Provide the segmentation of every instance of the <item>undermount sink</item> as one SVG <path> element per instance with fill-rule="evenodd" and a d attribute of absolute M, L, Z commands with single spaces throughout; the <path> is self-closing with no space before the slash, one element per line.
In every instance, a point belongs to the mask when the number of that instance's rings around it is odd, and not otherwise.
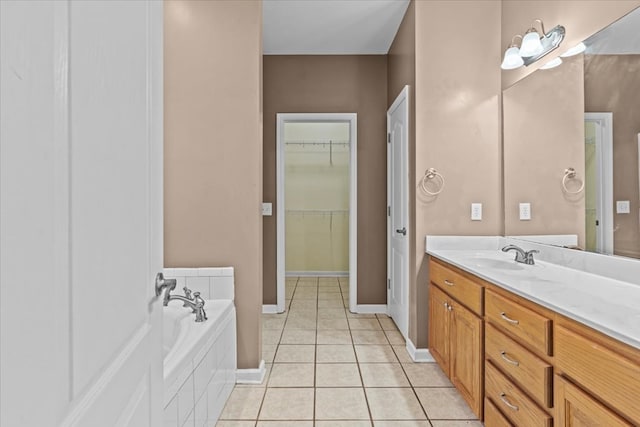
<path fill-rule="evenodd" d="M 514 261 L 510 261 L 499 259 L 492 258 L 474 257 L 471 261 L 479 267 L 490 268 L 498 270 L 522 270 L 525 268 Z"/>

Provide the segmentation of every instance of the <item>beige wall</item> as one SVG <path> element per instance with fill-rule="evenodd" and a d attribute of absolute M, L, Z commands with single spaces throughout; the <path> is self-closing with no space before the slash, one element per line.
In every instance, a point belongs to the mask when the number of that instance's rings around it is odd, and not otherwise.
<path fill-rule="evenodd" d="M 640 226 L 638 218 L 640 193 L 638 177 L 639 172 L 638 157 L 638 133 L 640 133 L 640 78 L 640 55 L 599 55 L 585 57 L 585 112 L 613 112 L 614 207 L 614 228 L 618 228 L 614 235 L 614 254 L 640 258 Z M 629 200 L 631 204 L 631 214 L 615 214 L 615 200 Z"/>
<path fill-rule="evenodd" d="M 563 191 L 562 184 L 565 168 L 574 167 L 581 182 L 585 179 L 584 140 L 584 97 L 583 56 L 579 56 L 565 59 L 562 66 L 548 70 L 543 70 L 531 75 L 504 91 L 503 96 L 503 106 L 505 235 L 578 234 L 578 246 L 585 247 L 585 206 L 584 193 L 573 195 Z M 532 218 L 528 221 L 520 221 L 518 204 L 523 202 L 531 203 Z M 567 187 L 572 191 L 579 181 L 567 182 Z"/>
<path fill-rule="evenodd" d="M 164 250 L 166 267 L 234 266 L 235 270 L 236 304 L 238 316 L 238 368 L 257 368 L 261 359 L 260 317 L 262 300 L 262 218 L 260 212 L 262 193 L 262 112 L 261 108 L 262 12 L 260 2 L 206 2 L 195 0 L 165 1 L 164 51 L 165 137 Z"/>
<path fill-rule="evenodd" d="M 387 101 L 389 108 L 405 85 L 409 85 L 409 145 L 408 149 L 409 183 L 415 182 L 416 172 L 414 167 L 416 148 L 416 117 L 415 113 L 416 99 L 415 95 L 416 71 L 416 10 L 415 2 L 411 1 L 388 53 L 388 90 Z M 408 199 L 409 203 L 409 223 L 408 227 L 409 247 L 409 335 L 415 345 L 419 313 L 424 317 L 425 310 L 420 308 L 426 307 L 427 301 L 425 292 L 420 293 L 421 299 L 418 299 L 418 288 L 416 284 L 416 267 L 413 261 L 416 255 L 416 242 L 424 239 L 416 234 L 415 198 L 416 190 L 415 186 L 410 186 Z"/>
<path fill-rule="evenodd" d="M 512 37 L 518 34 L 523 35 L 531 25 L 534 19 L 542 19 L 547 31 L 558 25 L 563 25 L 566 30 L 566 35 L 560 47 L 549 54 L 543 59 L 527 67 L 522 67 L 518 69 L 502 71 L 502 87 L 507 88 L 546 63 L 621 17 L 640 5 L 640 0 L 557 0 L 551 1 L 529 0 L 502 0 L 502 20 L 501 27 L 502 31 L 501 50 L 502 55 L 510 44 Z"/>
<path fill-rule="evenodd" d="M 427 259 L 424 252 L 425 234 L 497 235 L 502 228 L 499 99 L 500 89 L 499 46 L 500 6 L 500 1 L 419 1 L 411 3 L 389 55 L 389 104 L 404 84 L 410 84 L 414 87 L 413 134 L 410 151 L 410 181 L 412 185 L 410 197 L 411 260 L 410 269 L 410 314 L 409 337 L 418 348 L 428 347 L 428 287 Z M 427 198 L 416 189 L 425 170 L 432 166 L 446 177 L 446 189 L 437 197 Z M 483 203 L 483 221 L 470 221 L 470 206 L 473 201 Z"/>
<path fill-rule="evenodd" d="M 280 207 L 276 206 L 276 113 L 357 113 L 358 211 L 358 281 L 357 304 L 386 304 L 386 120 L 387 98 L 387 57 L 383 55 L 335 56 L 264 56 L 264 201 L 274 203 L 274 216 L 264 218 L 264 304 L 276 304 L 276 210 Z"/>

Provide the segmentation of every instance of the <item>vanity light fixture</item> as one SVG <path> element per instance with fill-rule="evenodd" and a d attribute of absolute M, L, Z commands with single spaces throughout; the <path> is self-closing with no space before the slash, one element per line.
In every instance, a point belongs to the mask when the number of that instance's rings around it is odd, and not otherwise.
<path fill-rule="evenodd" d="M 521 55 L 520 54 L 520 50 L 515 40 L 518 36 L 522 40 L 522 35 L 517 35 L 512 38 L 511 46 L 506 50 L 503 61 L 501 65 L 501 69 L 509 70 L 521 67 L 524 63 Z"/>
<path fill-rule="evenodd" d="M 573 47 L 569 49 L 564 53 L 559 56 L 563 57 L 568 57 L 576 55 L 581 53 L 585 51 L 586 47 L 584 43 L 580 41 L 580 43 Z"/>
<path fill-rule="evenodd" d="M 563 60 L 559 57 L 557 57 L 548 62 L 544 65 L 539 68 L 542 70 L 546 70 L 554 68 L 562 64 Z"/>
<path fill-rule="evenodd" d="M 548 32 L 545 31 L 543 21 L 537 18 L 526 32 L 524 37 L 518 35 L 514 36 L 511 44 L 505 53 L 501 68 L 506 70 L 515 69 L 522 65 L 527 66 L 535 62 L 557 48 L 565 37 L 565 28 L 559 24 Z M 522 41 L 520 48 L 513 42 L 517 37 L 521 37 Z M 542 37 L 535 27 L 535 26 L 538 22 L 542 31 Z M 521 62 L 515 58 L 516 53 L 521 57 Z"/>

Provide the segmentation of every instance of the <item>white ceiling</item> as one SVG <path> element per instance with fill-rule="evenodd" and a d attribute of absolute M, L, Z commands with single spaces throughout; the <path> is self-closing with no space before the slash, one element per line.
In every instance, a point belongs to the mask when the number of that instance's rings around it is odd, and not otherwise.
<path fill-rule="evenodd" d="M 640 54 L 640 7 L 639 7 L 617 21 L 595 34 L 585 41 L 587 48 L 586 54 Z"/>
<path fill-rule="evenodd" d="M 408 6 L 410 0 L 263 0 L 263 51 L 265 55 L 288 54 L 307 54 L 314 55 L 337 54 L 387 54 Z"/>

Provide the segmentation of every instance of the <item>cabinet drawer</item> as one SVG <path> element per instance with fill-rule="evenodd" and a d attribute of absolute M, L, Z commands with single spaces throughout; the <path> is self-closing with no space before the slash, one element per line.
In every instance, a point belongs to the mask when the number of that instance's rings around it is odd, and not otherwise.
<path fill-rule="evenodd" d="M 638 405 L 640 393 L 640 365 L 569 329 L 556 325 L 554 333 L 556 352 L 555 358 L 557 371 L 561 372 L 575 381 L 592 394 L 619 411 L 635 423 L 640 424 L 640 405 Z"/>
<path fill-rule="evenodd" d="M 461 303 L 477 314 L 482 316 L 483 287 L 459 273 L 448 268 L 441 264 L 431 261 L 429 265 L 430 271 L 430 279 L 432 282 Z"/>
<path fill-rule="evenodd" d="M 495 406 L 490 399 L 485 398 L 484 412 L 485 416 L 484 419 L 484 423 L 485 427 L 514 427 L 509 421 Z"/>
<path fill-rule="evenodd" d="M 491 359 L 495 365 L 512 378 L 540 404 L 547 407 L 552 407 L 552 380 L 553 370 L 552 366 L 536 356 L 515 341 L 498 331 L 498 329 L 487 323 L 485 334 L 485 351 L 487 358 Z"/>
<path fill-rule="evenodd" d="M 551 355 L 551 332 L 552 324 L 551 320 L 529 309 L 524 307 L 516 302 L 502 297 L 495 293 L 487 290 L 485 305 L 486 319 L 490 322 L 509 332 L 520 339 L 524 343 L 528 344 L 531 348 L 544 354 Z"/>
<path fill-rule="evenodd" d="M 556 427 L 571 426 L 588 426 L 593 425 L 611 427 L 631 427 L 631 425 L 577 387 L 563 378 L 556 375 L 555 384 L 555 396 L 556 402 L 555 421 Z"/>
<path fill-rule="evenodd" d="M 551 427 L 552 423 L 552 417 L 539 407 L 523 392 L 494 367 L 491 363 L 487 361 L 485 371 L 485 395 L 492 400 L 498 409 L 514 424 L 518 426 L 547 427 Z"/>

